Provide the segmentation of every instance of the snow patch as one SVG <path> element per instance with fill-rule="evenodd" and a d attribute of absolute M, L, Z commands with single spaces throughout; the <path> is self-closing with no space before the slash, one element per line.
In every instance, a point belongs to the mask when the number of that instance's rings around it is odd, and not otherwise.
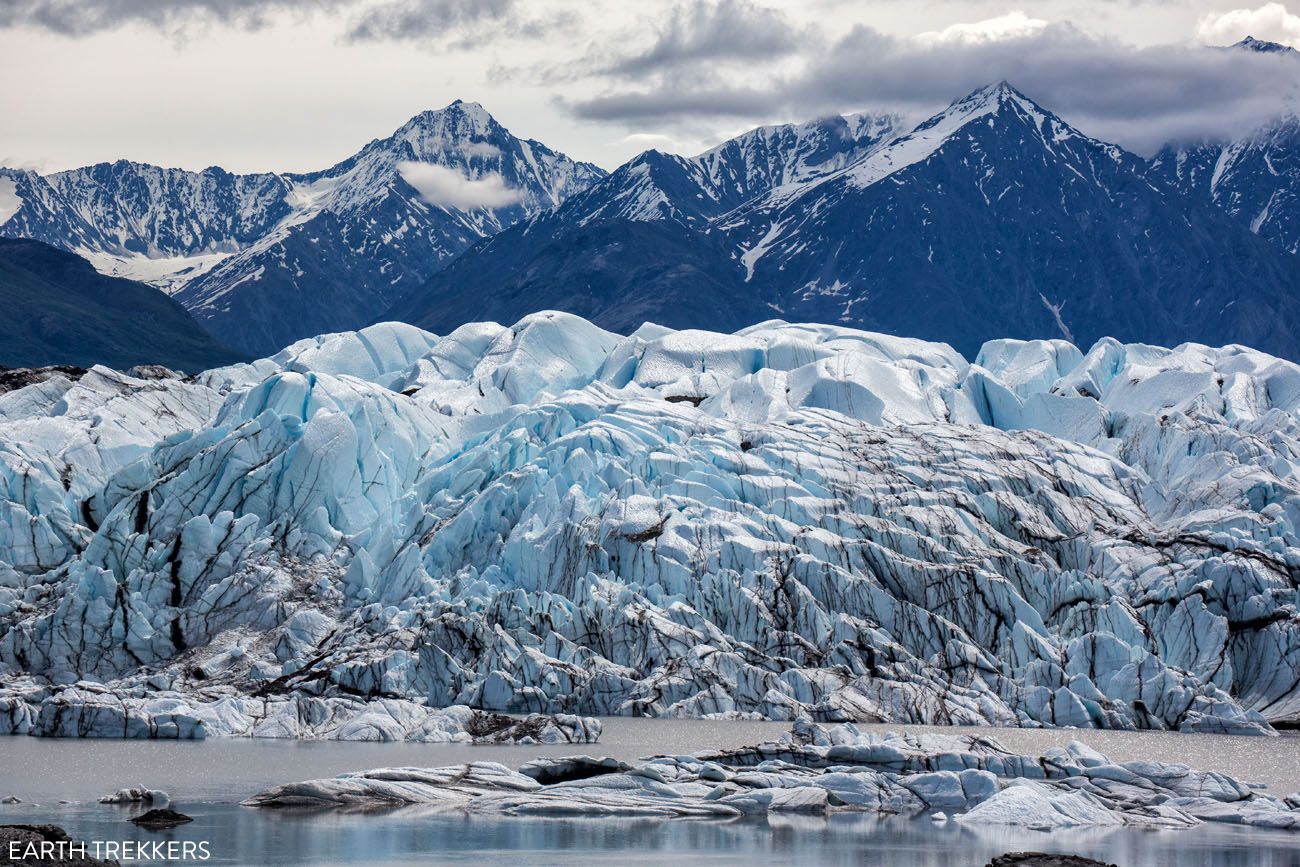
<path fill-rule="evenodd" d="M 0 225 L 4 224 L 18 212 L 22 206 L 23 201 L 17 192 L 17 183 L 10 177 L 0 177 Z"/>
<path fill-rule="evenodd" d="M 189 256 L 170 256 L 118 255 L 83 248 L 76 250 L 77 254 L 88 260 L 97 271 L 108 276 L 124 278 L 153 285 L 170 295 L 179 290 L 189 281 L 211 270 L 229 258 L 232 254 L 223 252 L 205 253 Z"/>
<path fill-rule="evenodd" d="M 1074 339 L 1070 330 L 1064 321 L 1061 314 L 1064 304 L 1053 304 L 1045 295 L 1040 292 L 1040 298 L 1042 302 L 1052 315 L 1056 324 L 1062 335 L 1068 341 L 1073 341 Z"/>
<path fill-rule="evenodd" d="M 778 239 L 783 227 L 779 221 L 772 223 L 766 233 L 753 247 L 744 250 L 740 259 L 746 270 L 746 282 L 751 281 L 755 266 L 767 251 Z"/>

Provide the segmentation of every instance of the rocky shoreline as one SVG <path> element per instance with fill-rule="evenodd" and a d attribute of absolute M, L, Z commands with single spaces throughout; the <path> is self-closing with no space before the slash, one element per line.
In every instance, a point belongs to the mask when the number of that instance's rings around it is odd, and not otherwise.
<path fill-rule="evenodd" d="M 119 867 L 119 861 L 98 859 L 82 853 L 82 849 L 89 849 L 82 842 L 74 840 L 62 827 L 49 824 L 13 824 L 0 826 L 0 867 Z M 11 853 L 17 854 L 21 857 L 10 857 Z"/>

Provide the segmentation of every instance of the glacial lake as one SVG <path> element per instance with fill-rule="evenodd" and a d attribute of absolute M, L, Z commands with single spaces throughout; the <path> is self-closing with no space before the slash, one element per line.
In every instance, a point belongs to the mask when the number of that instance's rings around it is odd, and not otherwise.
<path fill-rule="evenodd" d="M 606 718 L 601 742 L 593 745 L 491 746 L 228 740 L 202 742 L 39 739 L 19 736 L 0 738 L 0 797 L 17 796 L 25 803 L 0 806 L 0 822 L 53 822 L 82 840 L 207 840 L 213 856 L 206 864 L 244 865 L 589 864 L 858 864 L 939 867 L 981 866 L 996 854 L 1022 849 L 1075 852 L 1129 867 L 1286 867 L 1300 866 L 1300 835 L 1211 824 L 1185 831 L 1091 829 L 1049 834 L 1016 828 L 967 829 L 952 823 L 937 826 L 926 819 L 881 818 L 857 814 L 728 821 L 490 819 L 432 814 L 420 807 L 365 813 L 257 810 L 237 806 L 241 799 L 275 784 L 382 766 L 433 766 L 488 759 L 515 767 L 533 756 L 585 753 L 631 759 L 658 753 L 680 754 L 774 740 L 790 728 L 787 723 Z M 1300 789 L 1300 737 L 1257 738 L 1141 732 L 1008 729 L 941 729 L 882 724 L 865 730 L 989 734 L 1016 752 L 1034 754 L 1076 738 L 1119 761 L 1152 759 L 1225 772 L 1280 796 Z M 195 822 L 170 831 L 149 833 L 125 822 L 142 808 L 98 805 L 95 798 L 129 784 L 167 790 L 175 807 L 195 817 Z"/>

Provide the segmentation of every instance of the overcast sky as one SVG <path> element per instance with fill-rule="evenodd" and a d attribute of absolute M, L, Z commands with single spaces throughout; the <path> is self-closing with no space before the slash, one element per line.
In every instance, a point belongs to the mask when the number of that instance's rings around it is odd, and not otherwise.
<path fill-rule="evenodd" d="M 609 168 L 649 147 L 692 154 L 751 126 L 858 110 L 890 110 L 925 116 L 979 85 L 1004 78 L 1090 134 L 1148 151 L 1164 139 L 1215 135 L 1261 121 L 1294 97 L 1300 60 L 1206 49 L 1254 36 L 1300 47 L 1300 0 L 1243 7 L 1198 0 L 1069 0 L 1010 4 L 985 0 L 800 0 L 714 0 L 695 3 L 676 0 L 175 0 L 0 0 L 0 164 L 49 171 L 121 157 L 196 170 L 215 163 L 233 171 L 324 169 L 424 109 L 441 107 L 457 98 L 480 102 L 513 132 Z"/>

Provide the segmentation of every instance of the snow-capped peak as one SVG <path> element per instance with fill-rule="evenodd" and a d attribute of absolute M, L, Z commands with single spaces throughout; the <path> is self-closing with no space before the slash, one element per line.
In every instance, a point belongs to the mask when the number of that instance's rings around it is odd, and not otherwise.
<path fill-rule="evenodd" d="M 478 102 L 468 102 L 458 99 L 440 109 L 430 109 L 423 111 L 412 117 L 402 129 L 436 126 L 440 124 L 453 123 L 464 124 L 478 131 L 485 131 L 499 125 L 493 116 Z"/>
<path fill-rule="evenodd" d="M 1007 81 L 1002 81 L 982 87 L 952 102 L 944 111 L 919 125 L 914 132 L 919 132 L 932 125 L 945 126 L 952 122 L 958 127 L 983 116 L 1007 112 L 1031 120 L 1037 126 L 1041 125 L 1042 120 L 1056 117 Z"/>
<path fill-rule="evenodd" d="M 1028 115 L 1046 113 L 1004 80 L 981 88 L 953 102 L 943 111 L 917 126 L 913 131 L 894 140 L 891 144 L 849 168 L 846 172 L 855 185 L 865 187 L 899 171 L 926 159 L 962 128 L 975 121 L 1001 112 L 1004 107 L 1018 108 Z"/>
<path fill-rule="evenodd" d="M 900 130 L 905 122 L 900 115 L 865 114 L 835 115 L 800 124 L 785 124 L 756 127 L 691 158 L 650 150 L 639 154 L 595 187 L 566 205 L 565 215 L 581 224 L 614 217 L 645 221 L 664 219 L 702 226 L 781 185 L 799 185 L 839 170 L 881 146 Z"/>
<path fill-rule="evenodd" d="M 1292 47 L 1278 43 L 1264 40 L 1260 40 L 1248 35 L 1243 39 L 1229 47 L 1233 49 L 1247 50 L 1260 53 L 1292 55 L 1300 54 Z"/>
<path fill-rule="evenodd" d="M 414 116 L 387 139 L 375 143 L 383 149 L 409 149 L 407 156 L 419 160 L 437 159 L 449 155 L 461 156 L 467 159 L 500 157 L 502 145 L 513 136 L 480 104 L 458 100 L 441 109 L 427 110 Z"/>
<path fill-rule="evenodd" d="M 901 115 L 861 113 L 842 116 L 833 115 L 802 123 L 759 127 L 727 141 L 694 158 L 717 184 L 744 182 L 745 178 L 736 175 L 748 176 L 750 187 L 744 191 L 751 195 L 761 190 L 753 189 L 754 174 L 761 175 L 765 187 L 801 181 L 839 169 L 860 158 L 904 129 L 906 121 Z"/>
<path fill-rule="evenodd" d="M 954 136 L 976 122 L 986 122 L 993 126 L 1000 122 L 1018 122 L 1034 129 L 1039 137 L 1050 144 L 1073 138 L 1087 138 L 1004 80 L 980 88 L 950 104 L 948 108 L 919 125 L 911 132 L 902 136 L 844 171 L 855 186 L 866 187 L 928 158 Z"/>

